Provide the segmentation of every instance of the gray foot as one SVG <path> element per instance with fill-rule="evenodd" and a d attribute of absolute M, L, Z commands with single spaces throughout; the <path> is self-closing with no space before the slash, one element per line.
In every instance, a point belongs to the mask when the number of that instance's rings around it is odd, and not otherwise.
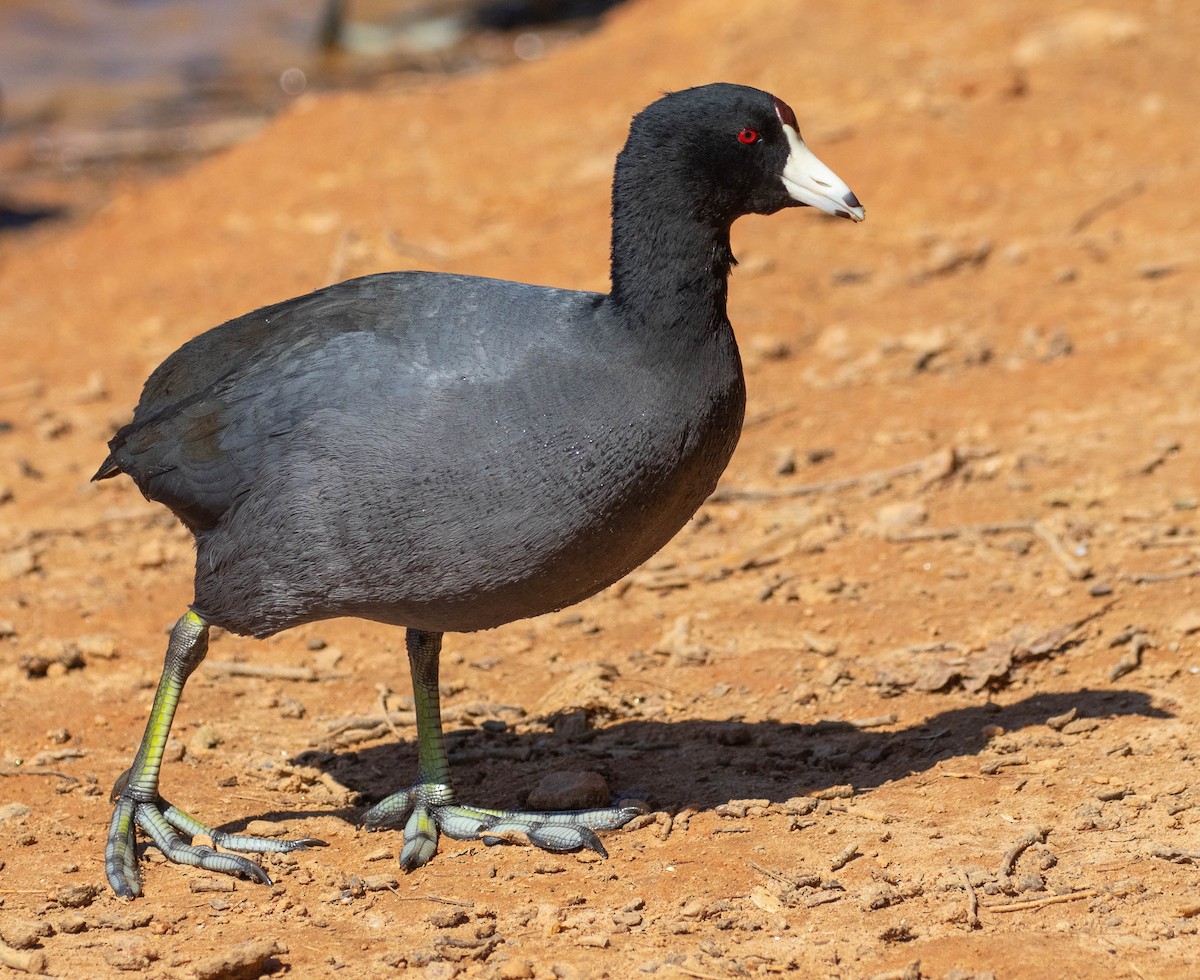
<path fill-rule="evenodd" d="M 527 842 L 544 850 L 558 853 L 591 850 L 604 857 L 609 856 L 595 831 L 616 829 L 648 809 L 642 802 L 629 800 L 612 807 L 572 811 L 520 811 L 493 809 L 458 804 L 449 786 L 419 783 L 416 787 L 390 795 L 365 813 L 363 824 L 372 830 L 395 825 L 405 820 L 405 841 L 400 857 L 400 866 L 408 872 L 429 862 L 436 853 L 439 831 L 454 839 L 463 840 L 479 839 L 488 845 Z"/>
<path fill-rule="evenodd" d="M 109 884 L 120 897 L 133 898 L 141 892 L 136 851 L 136 829 L 142 828 L 171 862 L 226 874 L 239 875 L 264 884 L 271 884 L 271 879 L 259 865 L 239 855 L 220 852 L 211 847 L 194 845 L 183 839 L 177 831 L 191 837 L 202 834 L 210 837 L 215 845 L 231 850 L 255 853 L 285 853 L 313 846 L 324 846 L 324 842 L 316 839 L 280 840 L 228 833 L 212 829 L 159 797 L 153 801 L 138 801 L 128 791 L 121 791 L 119 782 L 117 800 L 105 848 L 105 869 Z"/>

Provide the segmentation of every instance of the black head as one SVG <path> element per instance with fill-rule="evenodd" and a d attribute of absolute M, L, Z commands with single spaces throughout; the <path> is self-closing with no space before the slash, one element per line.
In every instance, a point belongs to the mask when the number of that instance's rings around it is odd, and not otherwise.
<path fill-rule="evenodd" d="M 794 112 L 778 98 L 754 88 L 726 83 L 717 83 L 668 94 L 636 115 L 618 166 L 635 163 L 639 172 L 651 167 L 670 187 L 669 193 L 684 196 L 680 203 L 697 216 L 723 225 L 746 213 L 771 214 L 785 207 L 809 205 L 840 216 L 862 221 L 864 211 L 847 185 L 815 157 L 802 141 Z"/>

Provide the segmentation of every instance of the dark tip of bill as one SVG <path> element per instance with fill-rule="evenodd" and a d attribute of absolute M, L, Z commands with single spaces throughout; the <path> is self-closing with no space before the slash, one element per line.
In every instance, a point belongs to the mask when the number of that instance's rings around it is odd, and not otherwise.
<path fill-rule="evenodd" d="M 849 192 L 844 196 L 843 200 L 845 204 L 852 208 L 860 208 L 862 207 L 854 192 Z"/>

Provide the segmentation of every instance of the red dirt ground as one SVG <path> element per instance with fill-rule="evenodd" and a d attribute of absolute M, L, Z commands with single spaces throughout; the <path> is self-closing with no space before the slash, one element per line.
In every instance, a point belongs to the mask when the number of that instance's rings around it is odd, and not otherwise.
<path fill-rule="evenodd" d="M 517 977 L 1183 977 L 1200 971 L 1200 788 L 1195 755 L 1200 700 L 1198 295 L 1200 219 L 1198 4 L 1142 0 L 1096 7 L 1044 2 L 783 4 L 766 0 L 641 0 L 615 11 L 599 31 L 537 63 L 374 93 L 306 98 L 258 136 L 175 177 L 128 186 L 88 223 L 0 249 L 0 644 L 0 935 L 17 959 L 57 976 L 254 976 L 285 966 L 293 975 Z M 204 820 L 265 821 L 332 846 L 268 862 L 273 888 L 146 861 L 144 898 L 127 905 L 102 886 L 110 782 L 128 763 L 145 721 L 170 624 L 190 600 L 191 542 L 166 511 L 143 501 L 128 479 L 89 484 L 113 428 L 128 417 L 147 372 L 182 341 L 229 316 L 345 277 L 418 266 L 600 290 L 606 286 L 609 175 L 630 116 L 663 90 L 723 79 L 767 87 L 795 106 L 810 145 L 857 191 L 869 214 L 862 227 L 800 211 L 738 223 L 730 309 L 748 363 L 749 424 L 718 495 L 656 559 L 604 594 L 556 616 L 447 640 L 443 676 L 457 781 L 471 800 L 518 806 L 548 772 L 599 771 L 617 795 L 645 795 L 657 816 L 607 838 L 610 860 L 444 841 L 436 862 L 407 877 L 395 864 L 400 835 L 356 830 L 362 804 L 404 784 L 415 768 L 414 729 L 400 709 L 397 738 L 382 725 L 380 686 L 407 693 L 402 632 L 353 620 L 320 624 L 261 643 L 221 636 L 184 697 L 163 791 Z"/>

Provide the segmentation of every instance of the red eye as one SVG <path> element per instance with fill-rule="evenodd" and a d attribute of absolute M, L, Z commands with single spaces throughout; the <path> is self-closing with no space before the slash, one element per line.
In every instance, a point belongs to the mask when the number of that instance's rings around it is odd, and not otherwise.
<path fill-rule="evenodd" d="M 738 138 L 741 143 L 747 145 L 755 143 L 759 140 L 759 135 L 756 130 L 749 128 L 744 128 L 738 134 Z"/>

